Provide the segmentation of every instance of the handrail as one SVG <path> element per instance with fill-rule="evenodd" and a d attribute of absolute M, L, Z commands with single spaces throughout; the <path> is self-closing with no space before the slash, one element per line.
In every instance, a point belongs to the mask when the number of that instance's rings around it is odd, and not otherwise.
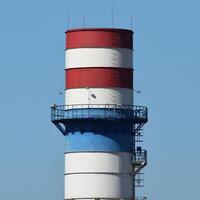
<path fill-rule="evenodd" d="M 134 199 L 137 200 L 147 200 L 147 197 L 143 196 L 138 197 L 138 196 Z"/>
<path fill-rule="evenodd" d="M 51 120 L 53 121 L 57 120 L 72 119 L 94 118 L 103 119 L 107 118 L 110 119 L 132 119 L 136 118 L 140 119 L 147 120 L 147 108 L 143 106 L 131 105 L 127 105 L 107 104 L 87 104 L 67 105 L 55 105 L 55 104 L 51 106 Z"/>
<path fill-rule="evenodd" d="M 135 151 L 134 154 L 133 163 L 133 167 L 135 174 L 135 175 L 141 171 L 147 164 L 147 151 L 143 149 L 142 151 Z"/>
<path fill-rule="evenodd" d="M 132 109 L 134 106 L 134 108 L 138 108 L 138 109 L 142 107 L 143 109 L 144 107 L 145 106 L 132 105 L 128 105 L 122 104 L 124 105 L 116 104 L 76 104 L 60 105 L 53 104 L 52 103 L 51 108 L 56 108 L 54 107 L 58 108 L 65 107 L 65 109 L 71 109 L 86 108 L 109 108 L 114 109 L 112 108 L 125 109 Z"/>
<path fill-rule="evenodd" d="M 147 162 L 147 151 L 143 149 L 140 151 L 136 150 L 134 153 L 135 157 L 134 155 L 135 159 L 135 160 L 133 161 L 138 162 L 144 161 Z"/>

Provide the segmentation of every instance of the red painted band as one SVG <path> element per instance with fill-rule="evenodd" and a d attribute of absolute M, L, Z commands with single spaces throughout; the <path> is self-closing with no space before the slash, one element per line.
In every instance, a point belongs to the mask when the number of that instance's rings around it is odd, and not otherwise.
<path fill-rule="evenodd" d="M 66 32 L 66 47 L 67 49 L 76 48 L 124 48 L 133 49 L 133 33 L 131 30 L 121 29 L 106 29 L 101 28 L 103 29 L 80 29 L 70 30 Z"/>
<path fill-rule="evenodd" d="M 81 88 L 87 88 L 85 87 L 94 88 L 128 88 L 132 89 L 133 87 L 133 71 L 132 69 L 114 68 L 72 68 L 70 69 L 66 69 L 66 89 Z"/>

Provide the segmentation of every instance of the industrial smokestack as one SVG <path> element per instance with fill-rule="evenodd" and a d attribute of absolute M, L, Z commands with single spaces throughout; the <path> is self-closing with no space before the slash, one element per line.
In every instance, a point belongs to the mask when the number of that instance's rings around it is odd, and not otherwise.
<path fill-rule="evenodd" d="M 144 166 L 145 160 L 144 152 L 141 148 L 139 154 L 136 146 L 137 138 L 141 136 L 141 128 L 147 121 L 147 108 L 140 106 L 133 106 L 133 99 L 134 94 L 133 83 L 133 33 L 131 30 L 102 28 L 95 28 L 91 29 L 80 29 L 68 30 L 66 33 L 66 56 L 65 73 L 66 77 L 65 92 L 65 105 L 61 106 L 53 105 L 51 116 L 52 121 L 65 137 L 66 142 L 65 155 L 65 193 L 64 197 L 66 200 L 77 199 L 135 199 L 135 184 L 136 174 L 139 173 Z"/>

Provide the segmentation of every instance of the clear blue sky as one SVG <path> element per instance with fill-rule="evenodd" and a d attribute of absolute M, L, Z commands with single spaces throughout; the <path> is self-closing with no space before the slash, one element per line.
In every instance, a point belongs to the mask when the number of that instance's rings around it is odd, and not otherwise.
<path fill-rule="evenodd" d="M 145 172 L 145 187 L 141 192 L 148 196 L 148 200 L 179 200 L 198 199 L 200 194 L 199 188 L 200 174 L 200 136 L 199 132 L 200 118 L 200 93 L 199 89 L 200 79 L 200 28 L 199 24 L 200 14 L 200 2 L 196 0 L 170 0 L 166 1 L 156 0 L 141 1 L 123 0 L 58 0 L 36 0 L 32 1 L 24 0 L 12 1 L 0 0 L 0 89 L 1 93 L 0 106 L 0 199 L 5 200 L 63 200 L 63 166 L 64 138 L 61 134 L 50 122 L 50 113 L 49 104 L 54 103 L 62 103 L 65 98 L 57 93 L 64 88 L 64 53 L 65 37 L 64 33 L 67 26 L 67 11 L 70 10 L 70 27 L 82 27 L 82 15 L 86 16 L 86 26 L 93 27 L 111 27 L 111 9 L 114 8 L 114 27 L 130 28 L 130 14 L 134 14 L 133 26 L 135 31 L 134 44 L 135 52 L 134 56 L 135 72 L 135 89 L 142 90 L 142 94 L 136 94 L 136 104 L 148 106 L 150 119 L 145 128 L 145 146 L 149 152 L 149 164 Z"/>

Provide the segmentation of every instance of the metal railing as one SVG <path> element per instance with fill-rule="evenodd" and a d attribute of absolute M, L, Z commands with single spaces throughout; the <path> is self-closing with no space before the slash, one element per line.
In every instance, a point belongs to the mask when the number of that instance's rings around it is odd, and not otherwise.
<path fill-rule="evenodd" d="M 142 162 L 147 162 L 147 151 L 143 149 L 140 151 L 136 150 L 134 153 L 134 161 L 132 161 L 137 163 L 138 161 L 139 163 Z"/>
<path fill-rule="evenodd" d="M 134 153 L 133 158 L 133 168 L 135 175 L 136 176 L 142 174 L 141 171 L 147 164 L 147 151 L 143 149 L 144 150 L 138 151 L 137 149 Z"/>
<path fill-rule="evenodd" d="M 133 120 L 135 119 L 140 120 L 147 121 L 147 116 L 148 114 L 147 107 L 142 106 L 126 105 L 105 104 L 87 104 L 67 105 L 55 105 L 55 104 L 51 106 L 51 119 L 52 121 L 69 119 L 89 119 L 87 118 L 94 119 L 129 119 Z"/>
<path fill-rule="evenodd" d="M 137 200 L 147 200 L 147 197 L 143 196 L 138 197 L 138 196 L 134 199 Z"/>

